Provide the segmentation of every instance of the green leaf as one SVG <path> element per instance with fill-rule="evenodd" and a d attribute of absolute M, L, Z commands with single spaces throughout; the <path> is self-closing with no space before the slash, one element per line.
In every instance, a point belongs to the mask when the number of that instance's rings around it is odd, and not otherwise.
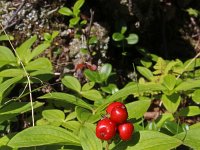
<path fill-rule="evenodd" d="M 200 128 L 200 122 L 196 123 L 190 126 L 190 129 Z"/>
<path fill-rule="evenodd" d="M 37 70 L 47 70 L 52 71 L 53 69 L 51 62 L 50 63 L 49 59 L 45 58 L 37 58 L 39 59 L 34 59 L 36 60 L 32 61 L 25 66 L 25 69 L 30 71 Z"/>
<path fill-rule="evenodd" d="M 120 33 L 124 35 L 124 34 L 127 30 L 127 26 L 122 26 L 121 31 Z"/>
<path fill-rule="evenodd" d="M 109 84 L 109 85 L 105 87 L 101 87 L 101 90 L 109 94 L 113 94 L 117 92 L 119 90 L 115 84 Z"/>
<path fill-rule="evenodd" d="M 58 12 L 63 15 L 69 16 L 73 16 L 73 14 L 72 10 L 66 7 L 61 7 L 63 8 L 60 8 Z"/>
<path fill-rule="evenodd" d="M 89 110 L 84 108 L 78 107 L 76 107 L 75 112 L 76 110 L 77 119 L 81 122 L 88 122 L 93 123 L 101 119 L 101 115 L 99 114 L 91 114 L 93 113 Z"/>
<path fill-rule="evenodd" d="M 110 75 L 112 70 L 112 65 L 110 64 L 104 64 L 101 68 L 99 72 L 99 73 L 101 80 L 102 81 L 106 81 Z"/>
<path fill-rule="evenodd" d="M 138 72 L 142 75 L 147 79 L 151 81 L 153 76 L 153 74 L 148 68 L 140 66 L 137 66 L 137 68 Z"/>
<path fill-rule="evenodd" d="M 145 92 L 152 91 L 150 92 L 154 91 L 158 91 L 162 90 L 160 91 L 167 89 L 160 84 L 158 83 L 154 84 L 156 83 L 151 83 L 149 84 L 135 84 L 128 86 L 127 86 L 115 93 L 107 99 L 105 103 L 98 107 L 97 110 L 100 111 L 104 109 L 108 104 L 114 101 L 116 101 L 125 97 L 132 94 L 139 94 Z"/>
<path fill-rule="evenodd" d="M 140 100 L 138 101 L 137 101 L 126 104 L 126 106 L 128 113 L 129 119 L 133 118 L 137 119 L 141 118 L 148 109 L 151 103 L 151 101 L 149 100 Z"/>
<path fill-rule="evenodd" d="M 80 128 L 82 125 L 79 121 L 66 121 L 68 122 L 63 122 L 62 125 L 63 127 L 72 131 L 75 133 L 78 133 Z"/>
<path fill-rule="evenodd" d="M 180 125 L 173 121 L 166 121 L 164 124 L 164 128 L 166 129 L 174 135 L 179 134 L 177 133 L 183 132 L 183 129 Z"/>
<path fill-rule="evenodd" d="M 82 91 L 87 91 L 93 88 L 95 84 L 95 82 L 88 82 L 84 84 L 82 88 Z"/>
<path fill-rule="evenodd" d="M 65 119 L 65 121 L 68 121 L 76 118 L 77 116 L 76 117 L 76 112 L 75 111 L 70 113 L 69 113 Z"/>
<path fill-rule="evenodd" d="M 179 116 L 193 116 L 200 115 L 200 108 L 197 106 L 187 106 L 189 107 L 182 108 L 178 113 Z"/>
<path fill-rule="evenodd" d="M 38 71 L 34 71 L 30 73 L 30 76 L 35 78 L 31 78 L 31 81 L 35 83 L 36 83 L 40 82 L 41 84 L 41 79 L 43 81 L 47 81 L 53 77 L 53 75 L 52 71 L 48 70 L 36 70 Z"/>
<path fill-rule="evenodd" d="M 160 75 L 164 73 L 166 68 L 167 64 L 165 60 L 163 58 L 159 57 L 157 58 L 156 56 L 157 59 L 156 64 L 152 67 L 156 70 L 153 72 L 155 75 Z"/>
<path fill-rule="evenodd" d="M 16 83 L 23 78 L 21 77 L 23 76 L 18 76 L 7 80 L 0 84 L 0 103 L 1 105 L 2 98 L 4 93 L 7 89 L 11 87 L 11 85 L 15 84 Z"/>
<path fill-rule="evenodd" d="M 73 27 L 78 24 L 78 23 L 80 19 L 80 17 L 75 17 L 71 19 L 70 20 L 70 27 Z"/>
<path fill-rule="evenodd" d="M 183 144 L 197 150 L 199 150 L 200 146 L 200 135 L 199 137 L 200 132 L 200 128 L 193 128 L 188 131 L 184 132 L 183 132 L 175 136 L 177 138 L 183 141 Z"/>
<path fill-rule="evenodd" d="M 14 55 L 10 49 L 6 47 L 2 46 L 0 46 L 0 67 L 5 66 L 3 65 L 9 64 L 16 63 L 16 59 Z"/>
<path fill-rule="evenodd" d="M 23 113 L 28 111 L 31 110 L 31 103 L 29 102 L 14 102 L 10 103 L 6 105 L 1 108 L 0 109 L 0 113 L 1 115 L 6 114 L 10 114 Z M 35 101 L 37 102 L 33 102 L 33 107 L 36 108 L 37 108 L 43 105 L 44 103 L 39 102 Z"/>
<path fill-rule="evenodd" d="M 102 150 L 103 148 L 102 149 L 102 144 L 101 140 L 96 137 L 95 133 L 91 128 L 84 126 L 82 126 L 80 130 L 79 136 L 81 145 L 82 145 L 83 150 Z"/>
<path fill-rule="evenodd" d="M 199 11 L 193 8 L 190 8 L 186 9 L 186 10 L 190 16 L 198 17 L 198 16 L 200 13 Z"/>
<path fill-rule="evenodd" d="M 74 18 L 78 18 L 76 17 L 80 18 L 80 9 L 73 9 L 73 14 Z"/>
<path fill-rule="evenodd" d="M 197 91 L 196 89 L 192 95 L 192 100 L 198 104 L 200 103 L 200 89 L 197 89 Z"/>
<path fill-rule="evenodd" d="M 87 68 L 84 72 L 84 74 L 86 77 L 87 78 L 91 81 L 94 82 L 99 83 L 103 82 L 102 81 L 98 72 L 96 71 L 92 71 L 88 69 Z"/>
<path fill-rule="evenodd" d="M 89 43 L 90 45 L 95 44 L 97 44 L 98 40 L 96 36 L 94 36 L 89 39 Z"/>
<path fill-rule="evenodd" d="M 6 105 L 1 108 L 0 109 L 0 122 L 2 122 L 11 118 L 18 115 L 31 110 L 31 103 L 29 102 L 14 102 L 10 103 Z M 37 102 L 33 102 L 33 107 L 34 109 L 42 106 L 45 103 L 41 103 L 36 101 Z"/>
<path fill-rule="evenodd" d="M 200 80 L 195 80 L 189 79 L 185 81 L 184 81 L 178 85 L 175 89 L 175 91 L 185 91 L 193 89 L 198 88 L 200 87 Z"/>
<path fill-rule="evenodd" d="M 115 41 L 121 41 L 125 39 L 123 38 L 125 38 L 123 34 L 117 32 L 112 35 L 112 39 Z"/>
<path fill-rule="evenodd" d="M 28 57 L 27 60 L 28 62 L 39 55 L 43 52 L 45 51 L 43 50 L 46 50 L 50 45 L 50 43 L 44 43 L 42 44 L 41 44 L 34 48 L 30 55 L 26 56 Z"/>
<path fill-rule="evenodd" d="M 37 37 L 35 34 L 34 36 L 30 38 L 20 45 L 20 47 L 16 48 L 17 53 L 22 61 L 25 63 L 29 62 L 28 61 L 28 57 L 26 56 L 29 56 L 31 53 L 30 49 L 33 44 L 37 39 Z"/>
<path fill-rule="evenodd" d="M 128 44 L 133 45 L 137 43 L 138 43 L 139 38 L 137 34 L 129 34 L 129 35 L 126 39 Z"/>
<path fill-rule="evenodd" d="M 49 121 L 50 123 L 51 121 L 51 125 L 53 122 L 53 125 L 58 126 L 60 126 L 65 119 L 65 115 L 63 111 L 55 109 L 49 109 L 51 110 L 46 110 L 42 111 L 42 115 L 44 118 L 45 119 Z"/>
<path fill-rule="evenodd" d="M 144 58 L 145 59 L 140 59 L 140 63 L 145 67 L 148 68 L 152 66 L 152 61 Z"/>
<path fill-rule="evenodd" d="M 49 33 L 44 33 L 44 40 L 46 41 L 50 41 L 51 39 L 51 34 Z"/>
<path fill-rule="evenodd" d="M 172 137 L 156 131 L 142 131 L 134 133 L 132 139 L 129 141 L 125 141 L 121 142 L 114 147 L 113 150 L 154 150 L 159 148 L 159 149 L 163 150 L 167 150 L 175 148 L 181 144 L 182 142 L 176 138 Z"/>
<path fill-rule="evenodd" d="M 1 35 L 0 37 L 0 41 L 3 41 L 14 40 L 14 37 L 10 35 Z"/>
<path fill-rule="evenodd" d="M 87 20 L 82 20 L 80 23 L 80 25 L 86 25 L 87 24 Z M 98 41 L 97 40 L 97 42 L 98 42 Z"/>
<path fill-rule="evenodd" d="M 161 128 L 167 120 L 169 121 L 173 121 L 174 119 L 173 114 L 168 112 L 163 113 L 162 115 L 160 115 L 159 119 L 156 120 L 156 124 L 157 128 Z"/>
<path fill-rule="evenodd" d="M 19 69 L 7 69 L 0 72 L 0 77 L 13 77 L 22 76 L 26 76 L 25 72 L 23 71 L 25 70 Z"/>
<path fill-rule="evenodd" d="M 175 76 L 169 74 L 167 75 L 163 78 L 163 86 L 164 84 L 166 88 L 167 87 L 169 90 L 173 90 L 176 84 L 176 80 Z"/>
<path fill-rule="evenodd" d="M 77 0 L 75 4 L 74 3 L 73 12 L 75 10 L 79 10 L 83 5 L 85 2 L 85 0 Z"/>
<path fill-rule="evenodd" d="M 180 95 L 176 93 L 171 94 L 173 95 L 167 95 L 163 94 L 161 99 L 163 103 L 163 104 L 168 111 L 172 113 L 175 113 L 177 110 L 180 103 L 181 99 Z"/>
<path fill-rule="evenodd" d="M 74 78 L 76 77 L 68 76 L 66 76 L 61 80 L 64 85 L 68 88 L 77 92 L 80 93 L 81 89 L 81 86 L 78 80 L 79 79 Z"/>
<path fill-rule="evenodd" d="M 81 99 L 73 95 L 68 94 L 59 92 L 52 92 L 54 93 L 49 93 L 44 95 L 38 98 L 43 99 L 53 99 L 58 100 L 69 103 L 82 107 L 88 109 L 93 110 L 93 109 L 90 104 L 87 103 Z"/>
<path fill-rule="evenodd" d="M 51 38 L 51 41 L 56 37 L 59 35 L 59 31 L 53 31 Z"/>
<path fill-rule="evenodd" d="M 62 128 L 58 127 L 50 126 L 46 125 L 44 126 L 37 126 L 28 128 L 20 132 L 16 135 L 9 141 L 8 146 L 15 148 L 26 147 L 37 146 L 53 144 L 73 145 L 80 145 L 80 142 L 77 136 L 66 130 Z"/>
<path fill-rule="evenodd" d="M 96 101 L 94 100 L 99 100 L 103 98 L 100 92 L 96 90 L 89 90 L 87 91 L 82 91 L 81 94 L 83 97 L 89 100 Z"/>

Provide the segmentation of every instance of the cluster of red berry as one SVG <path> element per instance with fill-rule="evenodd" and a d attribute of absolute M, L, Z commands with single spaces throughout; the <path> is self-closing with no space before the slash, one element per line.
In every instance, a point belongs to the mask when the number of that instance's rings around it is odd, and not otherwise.
<path fill-rule="evenodd" d="M 107 117 L 101 120 L 97 123 L 96 130 L 96 136 L 100 139 L 105 140 L 109 140 L 113 138 L 116 134 L 116 132 L 118 132 L 121 139 L 125 141 L 130 139 L 133 133 L 134 129 L 134 127 L 132 123 L 127 122 L 128 115 L 127 110 L 124 104 L 120 102 L 114 102 L 107 106 L 107 108 L 106 111 L 109 116 L 109 118 Z"/>

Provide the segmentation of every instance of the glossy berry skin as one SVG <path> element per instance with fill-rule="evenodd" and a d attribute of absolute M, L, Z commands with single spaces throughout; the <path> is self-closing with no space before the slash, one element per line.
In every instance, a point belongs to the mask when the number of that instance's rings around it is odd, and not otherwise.
<path fill-rule="evenodd" d="M 126 122 L 127 118 L 128 118 L 128 114 L 126 108 L 122 106 L 116 106 L 118 107 L 114 107 L 111 112 L 110 117 L 111 120 L 118 124 L 120 124 Z"/>
<path fill-rule="evenodd" d="M 112 109 L 118 106 L 126 108 L 125 107 L 125 105 L 123 103 L 119 102 L 112 102 L 114 103 L 109 104 L 106 110 L 107 113 L 110 114 L 111 114 Z"/>
<path fill-rule="evenodd" d="M 96 130 L 96 136 L 100 139 L 105 140 L 109 140 L 113 138 L 116 134 L 116 131 L 117 127 L 115 123 L 111 120 L 107 118 L 105 118 L 101 120 L 97 123 Z"/>
<path fill-rule="evenodd" d="M 118 127 L 118 129 L 119 135 L 121 139 L 121 140 L 125 141 L 130 140 L 134 131 L 134 127 L 133 124 L 127 122 L 123 124 L 120 124 Z"/>

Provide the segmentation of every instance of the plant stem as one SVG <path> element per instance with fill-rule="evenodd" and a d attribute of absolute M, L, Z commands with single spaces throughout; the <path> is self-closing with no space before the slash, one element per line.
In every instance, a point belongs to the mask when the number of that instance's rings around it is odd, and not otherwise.
<path fill-rule="evenodd" d="M 109 150 L 109 142 L 107 142 L 106 146 L 106 150 Z"/>

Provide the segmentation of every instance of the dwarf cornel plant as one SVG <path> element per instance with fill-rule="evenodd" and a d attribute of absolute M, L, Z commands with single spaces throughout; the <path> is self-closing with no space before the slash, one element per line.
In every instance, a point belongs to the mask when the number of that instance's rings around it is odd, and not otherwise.
<path fill-rule="evenodd" d="M 97 71 L 88 74 L 86 69 L 86 74 L 89 80 L 83 85 L 74 77 L 67 75 L 63 77 L 62 82 L 67 92 L 52 92 L 39 97 L 38 100 L 42 99 L 50 104 L 47 108 L 41 110 L 41 117 L 37 121 L 35 127 L 28 128 L 20 132 L 13 136 L 4 136 L 0 141 L 4 139 L 7 146 L 15 149 L 22 148 L 27 149 L 32 147 L 48 149 L 65 149 L 69 148 L 73 149 L 96 150 L 109 149 L 116 150 L 127 150 L 144 149 L 153 150 L 158 148 L 166 150 L 175 149 L 182 145 L 195 149 L 199 149 L 199 140 L 200 124 L 197 123 L 190 126 L 184 123 L 181 123 L 180 119 L 200 114 L 199 107 L 195 106 L 190 106 L 183 108 L 177 108 L 181 105 L 182 97 L 181 93 L 189 92 L 194 93 L 195 97 L 197 98 L 199 86 L 199 80 L 193 80 L 189 79 L 183 80 L 176 79 L 175 75 L 171 74 L 164 75 L 162 80 L 158 81 L 151 80 L 150 82 L 148 78 L 145 79 L 145 83 L 140 81 L 139 83 L 131 82 L 121 89 L 112 93 L 106 92 L 101 88 L 110 83 L 101 84 L 109 78 L 112 71 L 112 69 L 108 75 L 106 71 L 102 78 L 105 80 L 95 80 L 94 77 L 102 76 L 103 72 Z M 156 120 L 148 122 L 144 121 L 144 115 L 148 110 L 154 98 L 158 98 L 160 94 L 161 101 L 166 111 L 162 112 Z M 116 126 L 115 117 L 118 110 L 123 115 L 126 110 L 128 115 L 125 121 L 117 125 Z M 103 124 L 109 124 L 108 128 L 113 129 L 113 134 L 109 134 L 110 137 L 106 138 L 107 130 L 103 131 L 99 129 Z M 113 101 L 124 105 L 126 107 L 117 106 L 113 106 L 112 110 L 108 109 L 114 104 Z M 101 68 L 110 68 L 111 64 L 104 64 Z M 134 123 L 134 133 L 127 136 L 127 132 L 133 132 L 132 126 Z M 136 97 L 131 101 L 126 99 L 130 96 Z M 116 130 L 118 130 L 119 134 L 115 134 Z M 109 122 L 114 122 L 112 126 Z M 104 136 L 100 133 L 100 132 L 104 132 Z M 144 72 L 140 70 L 141 75 Z M 56 107 L 51 106 L 56 105 Z"/>

